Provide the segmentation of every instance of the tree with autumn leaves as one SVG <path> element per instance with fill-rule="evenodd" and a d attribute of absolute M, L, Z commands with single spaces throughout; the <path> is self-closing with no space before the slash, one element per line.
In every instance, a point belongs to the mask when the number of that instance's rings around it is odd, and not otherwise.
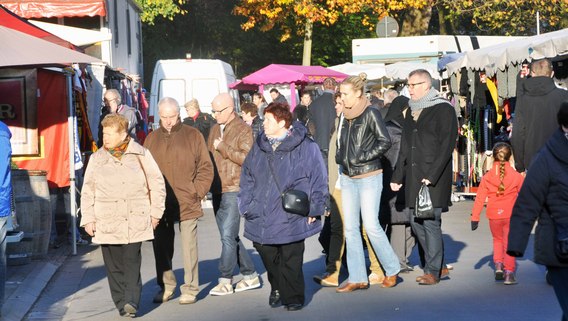
<path fill-rule="evenodd" d="M 304 57 L 311 51 L 310 41 L 314 42 L 313 58 L 305 60 L 305 64 L 329 65 L 349 61 L 351 57 L 350 39 L 373 37 L 375 25 L 383 16 L 390 15 L 400 23 L 400 36 L 435 34 L 505 35 L 536 35 L 536 11 L 540 12 L 542 33 L 568 27 L 568 3 L 563 0 L 407 0 L 135 0 L 143 10 L 145 67 L 151 69 L 156 59 L 184 57 L 184 52 L 192 52 L 195 58 L 217 58 L 226 60 L 245 74 L 272 62 L 289 63 L 298 63 L 304 49 Z M 274 42 L 279 40 L 278 51 L 274 50 Z M 239 28 L 247 32 L 239 33 Z"/>
<path fill-rule="evenodd" d="M 243 31 L 256 27 L 266 31 L 278 26 L 282 31 L 281 41 L 285 41 L 293 31 L 304 36 L 304 64 L 309 64 L 312 32 L 313 24 L 319 23 L 324 26 L 334 24 L 341 15 L 363 15 L 362 23 L 369 28 L 373 28 L 379 19 L 388 15 L 395 17 L 401 25 L 402 35 L 420 35 L 429 33 L 432 19 L 438 22 L 438 33 L 443 34 L 533 35 L 536 28 L 536 12 L 540 12 L 541 22 L 541 30 L 546 31 L 556 30 L 568 26 L 568 0 L 467 0 L 463 1 L 447 0 L 326 0 L 322 1 L 312 0 L 241 0 L 234 10 L 235 14 L 247 17 L 247 21 L 241 25 Z"/>

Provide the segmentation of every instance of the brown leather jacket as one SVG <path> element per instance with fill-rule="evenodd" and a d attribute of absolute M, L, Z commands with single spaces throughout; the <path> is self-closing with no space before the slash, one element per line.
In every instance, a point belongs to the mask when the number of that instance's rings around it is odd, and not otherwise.
<path fill-rule="evenodd" d="M 215 176 L 211 191 L 214 195 L 227 192 L 238 192 L 239 190 L 241 167 L 246 157 L 252 146 L 253 142 L 252 130 L 239 116 L 235 114 L 235 118 L 225 125 L 223 136 L 223 140 L 215 150 L 213 142 L 221 136 L 221 128 L 219 124 L 214 125 L 211 129 L 208 141 L 208 148 L 214 160 L 215 170 Z"/>
<path fill-rule="evenodd" d="M 197 218 L 203 215 L 201 201 L 209 190 L 213 177 L 213 168 L 204 139 L 200 132 L 196 129 L 178 122 L 169 133 L 162 126 L 149 134 L 145 141 L 144 146 L 150 150 L 166 180 L 167 197 L 166 202 L 166 217 L 171 214 L 176 215 L 171 211 L 179 211 L 180 221 Z"/>

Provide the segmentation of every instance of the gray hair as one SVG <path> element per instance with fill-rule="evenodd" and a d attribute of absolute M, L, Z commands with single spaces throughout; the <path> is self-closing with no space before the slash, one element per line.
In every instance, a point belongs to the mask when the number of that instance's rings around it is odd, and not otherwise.
<path fill-rule="evenodd" d="M 109 89 L 107 90 L 106 90 L 104 95 L 111 94 L 116 97 L 120 104 L 121 102 L 122 104 L 122 100 L 120 92 L 116 89 Z"/>
<path fill-rule="evenodd" d="M 409 78 L 416 75 L 423 77 L 428 85 L 428 88 L 431 88 L 433 80 L 431 75 L 427 70 L 423 69 L 417 69 L 409 73 L 408 79 Z"/>
<path fill-rule="evenodd" d="M 162 107 L 167 107 L 174 108 L 178 113 L 179 115 L 180 111 L 180 107 L 176 99 L 175 99 L 171 97 L 165 97 L 161 99 L 158 104 L 158 111 L 160 111 Z"/>
<path fill-rule="evenodd" d="M 393 103 L 391 102 L 399 95 L 397 91 L 393 89 L 388 89 L 388 90 L 384 92 L 384 98 L 383 100 L 385 105 L 389 103 Z"/>

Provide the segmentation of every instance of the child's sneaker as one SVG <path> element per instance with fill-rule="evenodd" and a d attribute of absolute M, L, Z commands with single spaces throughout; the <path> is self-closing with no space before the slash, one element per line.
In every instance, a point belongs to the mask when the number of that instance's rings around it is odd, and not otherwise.
<path fill-rule="evenodd" d="M 504 274 L 503 267 L 503 263 L 499 262 L 496 262 L 495 265 L 495 279 L 496 281 L 500 281 L 504 280 Z"/>
<path fill-rule="evenodd" d="M 234 291 L 236 292 L 240 292 L 252 289 L 259 288 L 261 285 L 259 277 L 257 275 L 257 277 L 250 279 L 243 279 L 237 283 Z"/>
<path fill-rule="evenodd" d="M 504 284 L 506 285 L 510 285 L 517 284 L 517 283 L 514 272 L 510 271 L 505 271 Z"/>
<path fill-rule="evenodd" d="M 235 293 L 234 292 L 232 285 L 233 284 L 227 283 L 219 283 L 218 285 L 213 288 L 210 292 L 211 295 L 216 296 L 222 296 L 227 295 Z"/>

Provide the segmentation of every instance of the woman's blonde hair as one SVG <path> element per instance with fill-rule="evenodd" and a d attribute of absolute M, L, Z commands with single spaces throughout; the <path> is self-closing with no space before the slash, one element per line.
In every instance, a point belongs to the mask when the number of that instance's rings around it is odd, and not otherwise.
<path fill-rule="evenodd" d="M 196 111 L 201 112 L 200 109 L 200 107 L 197 99 L 192 99 L 185 103 L 184 107 L 187 109 L 192 109 Z"/>
<path fill-rule="evenodd" d="M 504 194 L 505 187 L 504 183 L 505 171 L 505 163 L 509 161 L 512 154 L 512 150 L 510 145 L 503 142 L 495 144 L 492 152 L 494 160 L 499 162 L 499 176 L 501 181 L 496 194 L 500 196 Z"/>
<path fill-rule="evenodd" d="M 121 133 L 127 131 L 129 122 L 127 118 L 119 114 L 113 113 L 112 114 L 108 114 L 101 122 L 101 124 L 103 128 L 108 127 L 113 127 L 117 128 L 117 132 Z"/>
<path fill-rule="evenodd" d="M 361 73 L 357 76 L 351 76 L 342 81 L 341 85 L 351 85 L 354 91 L 359 91 L 360 89 L 362 96 L 365 92 L 365 87 L 367 78 L 367 74 L 365 73 Z"/>

